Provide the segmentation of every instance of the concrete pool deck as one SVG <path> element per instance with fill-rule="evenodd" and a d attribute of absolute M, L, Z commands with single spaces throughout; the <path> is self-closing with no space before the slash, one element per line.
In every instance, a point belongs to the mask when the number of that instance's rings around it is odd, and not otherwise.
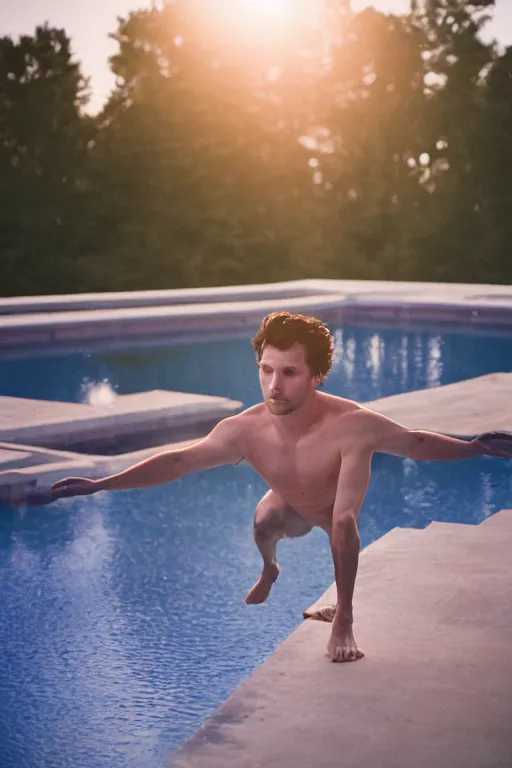
<path fill-rule="evenodd" d="M 199 437 L 205 434 L 221 419 L 234 414 L 242 407 L 242 403 L 225 398 L 172 391 L 154 390 L 135 394 L 114 396 L 110 404 L 100 405 L 34 400 L 22 398 L 0 396 L 0 441 L 67 450 L 73 450 L 76 445 L 97 447 L 91 452 L 102 453 L 98 448 L 102 443 L 132 437 L 140 433 L 170 432 L 174 434 L 188 431 Z"/>
<path fill-rule="evenodd" d="M 239 411 L 243 403 L 226 398 L 156 390 L 152 391 L 115 397 L 109 405 L 98 405 L 34 400 L 0 396 L 0 497 L 8 497 L 11 490 L 50 484 L 65 475 L 79 475 L 94 477 L 115 472 L 165 448 L 189 444 L 207 433 L 222 419 Z M 152 447 L 116 453 L 111 448 L 121 445 L 130 445 L 138 442 Z M 160 435 L 168 441 L 161 439 L 157 448 L 154 439 Z"/>
<path fill-rule="evenodd" d="M 356 637 L 367 657 L 355 663 L 331 664 L 324 654 L 331 625 L 306 620 L 185 745 L 169 763 L 176 768 L 417 768 L 510 768 L 512 756 L 512 614 L 509 607 L 512 584 L 512 510 L 499 513 L 478 526 L 433 523 L 424 530 L 395 529 L 362 551 L 354 600 Z M 319 603 L 335 601 L 335 587 L 331 587 Z"/>
<path fill-rule="evenodd" d="M 154 343 L 176 339 L 183 340 L 184 335 L 199 333 L 204 337 L 227 330 L 231 333 L 249 330 L 257 326 L 267 313 L 282 310 L 313 314 L 328 322 L 376 322 L 453 322 L 473 327 L 496 326 L 512 329 L 512 287 L 487 285 L 341 280 L 303 280 L 275 284 L 172 291 L 149 291 L 124 294 L 91 294 L 71 296 L 0 298 L 0 352 L 47 354 L 53 350 L 74 348 L 78 345 L 120 347 L 137 343 Z"/>

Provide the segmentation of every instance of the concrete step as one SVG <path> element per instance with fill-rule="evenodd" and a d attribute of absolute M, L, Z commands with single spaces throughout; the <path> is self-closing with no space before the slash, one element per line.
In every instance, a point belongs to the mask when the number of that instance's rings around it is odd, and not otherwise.
<path fill-rule="evenodd" d="M 512 563 L 512 536 L 498 525 L 466 525 L 434 522 L 416 534 L 407 536 L 383 537 L 373 548 L 369 547 L 366 558 L 362 557 L 361 562 L 371 578 L 380 572 L 390 572 L 397 578 L 416 578 L 422 571 L 435 582 L 447 564 L 469 579 L 476 570 L 485 573 L 490 569 L 489 558 L 503 558 L 507 572 Z"/>
<path fill-rule="evenodd" d="M 400 615 L 437 614 L 443 622 L 461 621 L 466 613 L 473 614 L 484 624 L 484 614 L 493 607 L 498 615 L 503 611 L 503 621 L 512 628 L 512 617 L 508 609 L 509 597 L 495 590 L 495 581 L 498 577 L 502 584 L 508 584 L 508 596 L 512 587 L 512 539 L 497 527 L 434 522 L 425 529 L 410 529 L 396 528 L 363 550 L 360 557 L 354 600 L 355 607 L 362 592 L 370 614 L 390 610 L 390 600 Z M 333 583 L 309 610 L 336 602 L 336 587 Z M 475 600 L 471 584 L 475 584 L 485 598 Z"/>
<path fill-rule="evenodd" d="M 126 452 L 153 445 L 201 437 L 206 434 L 222 419 L 239 411 L 243 404 L 227 398 L 160 390 L 117 396 L 108 404 L 96 405 L 34 400 L 12 397 L 0 396 L 0 441 L 5 442 L 93 454 Z M 166 438 L 157 443 L 152 439 L 159 434 Z"/>
<path fill-rule="evenodd" d="M 453 547 L 465 550 L 477 540 L 483 543 L 487 542 L 505 546 L 512 545 L 512 535 L 509 540 L 508 533 L 512 534 L 512 510 L 505 509 L 498 512 L 479 524 L 450 523 L 434 521 L 423 529 L 396 527 L 386 534 L 370 544 L 361 552 L 361 556 L 374 556 L 380 553 L 415 552 L 419 549 L 423 552 L 434 544 L 438 545 L 442 542 L 447 547 Z"/>
<path fill-rule="evenodd" d="M 486 547 L 491 546 L 499 551 L 512 549 L 512 528 L 507 529 L 498 519 L 494 523 L 474 525 L 468 524 L 433 522 L 424 529 L 421 541 L 421 546 L 426 549 L 430 547 L 441 547 L 447 553 L 465 552 L 473 558 L 477 552 L 485 552 Z"/>
<path fill-rule="evenodd" d="M 433 521 L 424 529 L 426 532 L 434 530 L 443 530 L 456 532 L 457 531 L 477 531 L 499 530 L 503 532 L 507 531 L 512 533 L 512 510 L 508 509 L 502 509 L 484 520 L 478 524 L 450 523 L 437 521 Z"/>
<path fill-rule="evenodd" d="M 508 543 L 499 528 L 438 523 L 424 530 L 395 529 L 362 551 L 354 597 L 354 634 L 367 658 L 352 665 L 331 665 L 324 656 L 331 629 L 328 624 L 307 620 L 282 644 L 274 655 L 245 682 L 173 760 L 175 768 L 280 768 L 291 765 L 295 768 L 366 768 L 373 765 L 382 768 L 429 768 L 434 765 L 453 768 L 504 768 L 510 766 L 512 698 L 512 615 L 509 608 L 512 583 L 512 558 L 501 542 Z M 323 595 L 323 603 L 336 602 L 335 586 Z"/>
<path fill-rule="evenodd" d="M 487 529 L 492 527 L 508 533 L 512 534 L 512 509 L 502 509 L 481 523 L 481 526 L 483 526 Z"/>
<path fill-rule="evenodd" d="M 512 411 L 510 407 L 510 394 L 512 387 L 512 372 L 490 374 L 437 387 L 400 394 L 365 403 L 365 406 L 395 420 L 412 429 L 423 429 L 445 434 L 470 437 L 488 431 L 512 431 Z"/>
<path fill-rule="evenodd" d="M 363 549 L 360 554 L 360 563 L 366 566 L 369 560 L 374 564 L 379 562 L 379 555 L 387 557 L 389 553 L 401 553 L 406 552 L 412 541 L 418 539 L 422 533 L 422 529 L 395 527 L 383 536 L 373 542 Z M 333 604 L 336 602 L 336 588 L 334 583 L 307 609 L 306 614 L 316 610 L 321 606 Z"/>
<path fill-rule="evenodd" d="M 377 539 L 367 546 L 361 552 L 361 556 L 366 556 L 372 553 L 395 548 L 400 549 L 407 547 L 408 543 L 417 538 L 422 534 L 422 529 L 417 528 L 399 527 L 397 526 L 381 537 Z"/>
<path fill-rule="evenodd" d="M 457 537 L 477 537 L 483 540 L 487 537 L 503 537 L 505 541 L 512 537 L 508 534 L 512 533 L 512 528 L 507 530 L 506 526 L 500 524 L 500 521 L 490 524 L 483 524 L 485 523 L 475 524 L 447 523 L 437 521 L 433 521 L 423 530 L 425 542 L 433 537 L 448 537 L 452 536 Z"/>

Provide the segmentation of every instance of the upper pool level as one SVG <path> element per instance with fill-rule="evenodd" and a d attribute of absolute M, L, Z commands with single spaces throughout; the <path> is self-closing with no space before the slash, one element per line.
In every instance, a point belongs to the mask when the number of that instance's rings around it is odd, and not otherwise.
<path fill-rule="evenodd" d="M 512 328 L 512 286 L 341 280 L 305 280 L 259 285 L 98 294 L 80 294 L 65 296 L 0 298 L 0 353 L 5 353 L 36 348 L 42 344 L 56 348 L 84 344 L 98 346 L 131 344 L 135 341 L 153 342 L 187 334 L 217 334 L 227 331 L 231 333 L 257 325 L 268 312 L 284 310 L 313 314 L 327 321 L 376 322 L 398 321 L 444 322 Z"/>

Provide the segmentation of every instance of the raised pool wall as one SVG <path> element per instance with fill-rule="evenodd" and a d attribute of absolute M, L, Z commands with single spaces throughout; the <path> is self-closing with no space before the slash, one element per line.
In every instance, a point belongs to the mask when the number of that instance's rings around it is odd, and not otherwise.
<path fill-rule="evenodd" d="M 42 344 L 44 350 L 82 346 L 122 346 L 127 344 L 160 342 L 178 337 L 246 331 L 255 327 L 268 312 L 284 310 L 316 315 L 325 320 L 368 322 L 447 322 L 476 327 L 497 326 L 512 327 L 512 287 L 490 285 L 328 280 L 304 280 L 264 285 L 105 294 L 79 294 L 71 296 L 0 298 L 0 354 L 41 351 Z"/>

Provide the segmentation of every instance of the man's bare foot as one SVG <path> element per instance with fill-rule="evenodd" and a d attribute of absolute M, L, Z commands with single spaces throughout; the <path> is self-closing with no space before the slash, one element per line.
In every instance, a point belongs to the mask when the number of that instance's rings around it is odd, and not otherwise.
<path fill-rule="evenodd" d="M 354 661 L 364 657 L 364 653 L 358 649 L 354 639 L 351 622 L 342 624 L 334 624 L 327 649 L 331 661 L 336 662 L 341 662 Z"/>
<path fill-rule="evenodd" d="M 303 615 L 304 619 L 312 619 L 314 620 L 332 623 L 335 613 L 336 609 L 336 605 L 327 605 L 311 610 L 304 610 Z"/>
<path fill-rule="evenodd" d="M 271 566 L 265 566 L 259 580 L 255 585 L 248 593 L 245 599 L 246 604 L 261 604 L 266 600 L 271 590 L 273 584 L 279 575 L 280 569 L 276 562 Z"/>

